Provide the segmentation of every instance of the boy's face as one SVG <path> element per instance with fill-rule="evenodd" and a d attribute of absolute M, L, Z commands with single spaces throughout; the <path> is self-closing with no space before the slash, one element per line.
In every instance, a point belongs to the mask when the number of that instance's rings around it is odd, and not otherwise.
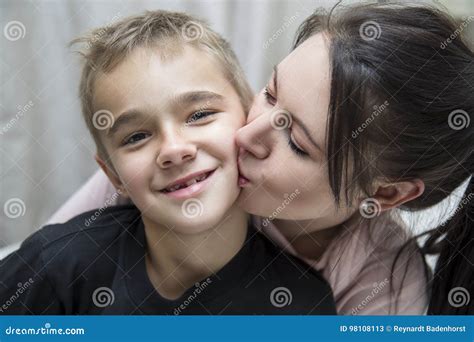
<path fill-rule="evenodd" d="M 245 124 L 245 114 L 236 91 L 226 79 L 217 62 L 210 55 L 186 45 L 182 52 L 164 60 L 150 49 L 137 49 L 111 72 L 98 77 L 94 86 L 95 91 L 93 104 L 95 111 L 110 111 L 113 116 L 113 125 L 100 133 L 103 142 L 115 171 L 97 157 L 99 163 L 116 187 L 128 195 L 141 212 L 144 222 L 153 222 L 184 233 L 196 233 L 218 224 L 232 207 L 239 193 L 237 161 L 237 151 L 234 141 L 234 133 Z"/>

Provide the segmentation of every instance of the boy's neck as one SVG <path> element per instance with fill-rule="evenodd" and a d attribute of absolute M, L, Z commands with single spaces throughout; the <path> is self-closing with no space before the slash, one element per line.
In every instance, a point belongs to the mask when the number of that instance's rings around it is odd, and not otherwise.
<path fill-rule="evenodd" d="M 181 234 L 143 218 L 147 243 L 146 268 L 150 280 L 161 296 L 170 299 L 176 299 L 197 282 L 206 278 L 217 272 L 233 258 L 241 248 L 245 240 L 247 233 L 248 215 L 235 205 L 224 216 L 223 220 L 216 225 L 197 234 Z"/>

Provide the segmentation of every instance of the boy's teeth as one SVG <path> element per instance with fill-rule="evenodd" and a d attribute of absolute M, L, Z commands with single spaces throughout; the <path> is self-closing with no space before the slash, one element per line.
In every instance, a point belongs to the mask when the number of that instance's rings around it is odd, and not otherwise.
<path fill-rule="evenodd" d="M 186 186 L 189 186 L 194 184 L 197 183 L 197 182 L 196 178 L 191 180 L 187 182 L 186 181 Z"/>
<path fill-rule="evenodd" d="M 207 175 L 208 174 L 204 174 L 202 175 L 197 177 L 185 183 L 176 185 L 172 187 L 166 189 L 167 192 L 172 192 L 182 188 L 190 186 L 205 179 Z"/>
<path fill-rule="evenodd" d="M 201 181 L 205 179 L 207 175 L 208 174 L 204 174 L 202 175 L 196 179 L 198 180 L 196 181 Z"/>
<path fill-rule="evenodd" d="M 182 185 L 178 185 L 174 186 L 168 189 L 169 192 L 175 191 L 179 189 L 181 186 Z"/>

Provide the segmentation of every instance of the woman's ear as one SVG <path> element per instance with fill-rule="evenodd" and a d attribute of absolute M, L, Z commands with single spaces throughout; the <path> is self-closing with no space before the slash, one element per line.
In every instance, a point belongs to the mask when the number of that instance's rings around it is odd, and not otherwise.
<path fill-rule="evenodd" d="M 410 180 L 393 183 L 379 185 L 375 193 L 375 194 L 371 197 L 379 202 L 381 211 L 389 210 L 390 209 L 395 208 L 418 197 L 423 194 L 425 188 L 424 183 L 421 179 L 413 179 Z"/>
<path fill-rule="evenodd" d="M 104 160 L 102 160 L 98 154 L 95 154 L 95 159 L 98 164 L 107 176 L 111 182 L 117 190 L 121 196 L 126 197 L 128 197 L 128 195 L 123 184 L 114 169 L 107 164 Z"/>

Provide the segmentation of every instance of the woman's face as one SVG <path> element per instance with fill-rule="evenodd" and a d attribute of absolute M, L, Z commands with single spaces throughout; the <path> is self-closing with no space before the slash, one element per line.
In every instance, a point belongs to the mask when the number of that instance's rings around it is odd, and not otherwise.
<path fill-rule="evenodd" d="M 239 159 L 240 174 L 249 181 L 240 180 L 242 191 L 239 197 L 239 204 L 247 211 L 256 215 L 281 219 L 304 220 L 317 220 L 321 229 L 335 225 L 344 221 L 353 213 L 355 209 L 347 208 L 337 211 L 329 184 L 325 151 L 325 132 L 330 94 L 330 63 L 326 37 L 322 34 L 317 34 L 307 40 L 297 48 L 276 67 L 265 89 L 257 95 L 249 113 L 247 125 L 237 131 L 236 142 L 240 148 Z"/>

